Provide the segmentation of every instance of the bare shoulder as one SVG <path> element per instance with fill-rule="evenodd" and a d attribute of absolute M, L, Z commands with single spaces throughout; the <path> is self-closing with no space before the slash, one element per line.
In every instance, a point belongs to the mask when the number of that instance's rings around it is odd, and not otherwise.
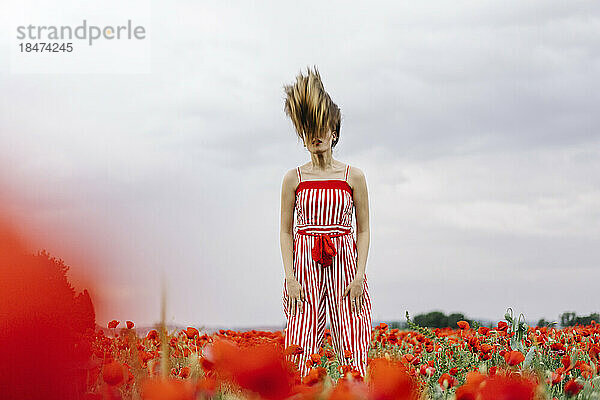
<path fill-rule="evenodd" d="M 348 173 L 348 181 L 351 187 L 353 188 L 365 186 L 366 180 L 365 174 L 364 173 L 360 168 L 350 165 Z"/>
<path fill-rule="evenodd" d="M 365 176 L 362 170 L 362 169 L 359 168 L 355 166 L 350 165 L 349 168 L 349 176 L 351 177 L 355 177 L 364 178 Z"/>
<path fill-rule="evenodd" d="M 286 172 L 283 178 L 282 186 L 284 190 L 295 190 L 295 189 L 298 184 L 298 178 L 296 168 L 292 168 Z"/>

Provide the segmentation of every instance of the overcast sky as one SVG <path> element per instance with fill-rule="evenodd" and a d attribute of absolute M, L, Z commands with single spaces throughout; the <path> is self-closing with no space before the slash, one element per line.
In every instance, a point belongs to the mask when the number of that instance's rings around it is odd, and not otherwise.
<path fill-rule="evenodd" d="M 176 1 L 147 3 L 149 9 L 138 8 L 140 15 L 152 15 L 145 23 L 151 52 L 149 73 L 18 74 L 11 70 L 8 57 L 0 57 L 0 174 L 11 208 L 52 255 L 63 258 L 73 272 L 86 270 L 85 257 L 101 260 L 98 322 L 131 319 L 139 325 L 151 324 L 160 317 L 160 281 L 163 270 L 167 280 L 168 321 L 188 325 L 260 326 L 285 324 L 281 298 L 284 273 L 279 244 L 280 194 L 283 174 L 310 159 L 283 111 L 284 87 L 308 66 L 317 65 L 327 91 L 342 110 L 341 137 L 332 157 L 364 170 L 370 195 L 371 243 L 366 270 L 373 306 L 373 322 L 403 320 L 407 309 L 411 315 L 436 310 L 465 313 L 468 317 L 501 320 L 508 306 L 530 320 L 555 319 L 566 310 L 583 315 L 598 311 L 597 295 L 600 278 L 600 112 L 600 2 L 590 1 L 533 1 L 289 2 Z M 58 8 L 92 21 L 93 13 L 74 0 L 36 6 L 39 15 L 54 15 Z M 6 56 L 16 43 L 14 29 L 27 21 L 12 19 L 2 17 L 3 33 L 0 51 Z"/>

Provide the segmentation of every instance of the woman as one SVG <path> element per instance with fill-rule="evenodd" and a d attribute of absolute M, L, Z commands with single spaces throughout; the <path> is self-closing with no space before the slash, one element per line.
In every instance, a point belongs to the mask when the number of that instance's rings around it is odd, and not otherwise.
<path fill-rule="evenodd" d="M 283 307 L 286 318 L 285 347 L 296 345 L 301 347 L 288 358 L 298 364 L 302 378 L 310 371 L 310 355 L 318 352 L 323 342 L 326 320 L 325 305 L 328 309 L 333 346 L 341 365 L 352 365 L 364 378 L 366 374 L 367 358 L 371 340 L 371 305 L 365 271 L 370 239 L 368 195 L 365 177 L 361 170 L 333 159 L 332 150 L 340 138 L 340 110 L 325 91 L 319 74 L 315 66 L 314 72 L 308 69 L 308 76 L 298 75 L 295 84 L 284 86 L 286 94 L 285 111 L 292 121 L 297 133 L 310 153 L 310 161 L 287 172 L 282 182 L 280 240 L 285 273 L 283 289 Z M 356 242 L 353 235 L 352 213 L 356 208 Z M 296 210 L 296 225 L 293 230 L 293 214 Z"/>

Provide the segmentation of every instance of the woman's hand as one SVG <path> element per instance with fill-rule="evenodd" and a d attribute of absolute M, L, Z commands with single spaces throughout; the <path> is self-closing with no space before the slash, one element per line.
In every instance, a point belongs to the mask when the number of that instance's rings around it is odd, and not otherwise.
<path fill-rule="evenodd" d="M 363 286 L 364 278 L 359 277 L 357 276 L 349 285 L 345 290 L 342 298 L 346 297 L 349 293 L 351 304 L 351 311 L 358 314 L 362 308 L 364 300 L 364 290 Z"/>
<path fill-rule="evenodd" d="M 291 315 L 295 315 L 297 311 L 299 312 L 303 312 L 303 303 L 305 299 L 304 291 L 297 279 L 294 277 L 290 278 L 286 278 L 286 285 L 288 297 L 288 309 Z"/>

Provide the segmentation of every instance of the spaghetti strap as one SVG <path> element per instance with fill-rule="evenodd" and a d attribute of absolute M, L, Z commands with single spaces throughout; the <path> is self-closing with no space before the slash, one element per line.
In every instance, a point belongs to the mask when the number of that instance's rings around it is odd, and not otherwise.
<path fill-rule="evenodd" d="M 344 181 L 345 179 L 346 183 L 347 181 L 349 170 L 349 166 L 350 168 L 349 163 L 346 168 L 345 177 Z"/>
<path fill-rule="evenodd" d="M 301 178 L 300 167 L 297 167 L 297 173 L 299 182 L 303 181 L 302 180 Z"/>

